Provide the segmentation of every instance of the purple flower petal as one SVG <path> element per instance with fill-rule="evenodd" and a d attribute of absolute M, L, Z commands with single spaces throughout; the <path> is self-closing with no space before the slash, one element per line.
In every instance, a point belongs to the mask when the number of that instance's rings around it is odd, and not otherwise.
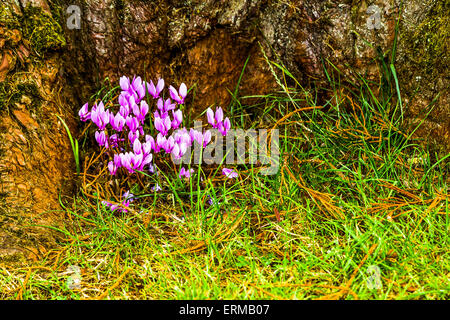
<path fill-rule="evenodd" d="M 120 86 L 123 91 L 128 91 L 130 86 L 130 81 L 128 77 L 124 76 L 123 75 L 120 79 Z"/>
<path fill-rule="evenodd" d="M 226 178 L 236 178 L 238 177 L 238 173 L 234 171 L 232 170 L 234 169 L 224 168 L 223 167 L 222 174 L 226 176 L 228 177 Z"/>

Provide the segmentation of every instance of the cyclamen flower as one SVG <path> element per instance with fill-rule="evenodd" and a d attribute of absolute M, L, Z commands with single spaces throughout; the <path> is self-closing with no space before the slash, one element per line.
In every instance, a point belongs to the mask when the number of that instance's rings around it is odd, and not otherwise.
<path fill-rule="evenodd" d="M 130 131 L 128 135 L 128 138 L 131 143 L 132 144 L 133 144 L 135 140 L 139 138 L 140 135 L 139 131 L 133 132 L 134 131 Z"/>
<path fill-rule="evenodd" d="M 138 77 L 133 80 L 133 88 L 138 95 L 139 99 L 142 99 L 145 95 L 146 92 L 145 83 L 143 83 L 140 77 Z"/>
<path fill-rule="evenodd" d="M 147 88 L 149 93 L 153 96 L 154 99 L 158 98 L 161 91 L 163 90 L 164 86 L 164 81 L 163 79 L 159 79 L 157 84 L 155 88 L 155 86 L 151 80 L 150 83 L 151 84 L 147 84 Z"/>
<path fill-rule="evenodd" d="M 118 167 L 115 165 L 113 161 L 109 161 L 108 164 L 108 168 L 111 175 L 115 175 L 117 171 Z"/>
<path fill-rule="evenodd" d="M 224 122 L 219 124 L 218 129 L 219 132 L 224 136 L 226 136 L 231 127 L 231 124 L 229 118 L 227 118 L 229 117 L 225 118 Z"/>
<path fill-rule="evenodd" d="M 132 132 L 138 131 L 137 130 L 139 126 L 139 122 L 137 118 L 130 116 L 129 115 L 126 119 L 126 124 L 130 130 Z"/>
<path fill-rule="evenodd" d="M 109 145 L 114 148 L 118 147 L 119 141 L 121 142 L 125 140 L 123 139 L 118 137 L 117 134 L 114 134 L 109 137 Z"/>
<path fill-rule="evenodd" d="M 226 178 L 236 178 L 238 177 L 238 173 L 234 171 L 232 170 L 234 169 L 224 168 L 223 167 L 222 174 L 226 176 L 228 177 Z"/>
<path fill-rule="evenodd" d="M 175 142 L 179 144 L 184 143 L 188 146 L 191 146 L 192 144 L 191 136 L 190 135 L 185 128 L 175 131 L 173 135 Z"/>
<path fill-rule="evenodd" d="M 136 170 L 140 170 L 143 159 L 143 154 L 141 153 L 137 155 L 131 152 L 129 152 L 124 154 L 120 154 L 122 166 L 126 168 L 129 172 L 129 173 L 133 173 Z"/>
<path fill-rule="evenodd" d="M 96 105 L 92 108 L 91 113 L 91 120 L 97 125 L 100 130 L 104 130 L 105 129 L 107 124 L 109 124 L 110 119 L 109 110 L 105 111 L 104 107 L 103 102 L 100 102 L 98 106 Z"/>
<path fill-rule="evenodd" d="M 172 125 L 172 124 L 169 117 L 164 118 L 160 118 L 156 117 L 154 123 L 155 129 L 159 131 L 163 136 L 166 136 L 169 130 L 171 129 Z"/>
<path fill-rule="evenodd" d="M 117 210 L 118 211 L 124 213 L 128 212 L 127 208 L 131 204 L 129 203 L 133 201 L 134 195 L 128 191 L 123 194 L 123 200 L 120 207 L 120 205 L 113 204 L 107 201 L 102 201 L 102 204 L 110 208 L 111 211 L 113 212 Z M 126 208 L 124 208 L 122 207 L 126 207 Z"/>
<path fill-rule="evenodd" d="M 211 108 L 208 108 L 207 111 L 207 115 L 208 123 L 214 128 L 218 128 L 219 124 L 222 122 L 223 118 L 223 111 L 221 107 L 217 107 L 216 110 L 215 114 Z"/>
<path fill-rule="evenodd" d="M 194 169 L 189 169 L 191 170 L 186 169 L 183 167 L 182 167 L 179 174 L 179 176 L 180 180 L 182 177 L 189 178 L 190 178 L 191 174 L 194 173 Z"/>
<path fill-rule="evenodd" d="M 111 118 L 110 123 L 112 127 L 115 131 L 121 132 L 122 131 L 126 121 L 126 117 L 125 119 L 119 111 L 115 116 Z M 112 113 L 111 114 L 112 116 Z"/>
<path fill-rule="evenodd" d="M 140 154 L 142 151 L 142 145 L 139 140 L 140 139 L 136 139 L 133 144 L 133 150 L 135 154 Z"/>
<path fill-rule="evenodd" d="M 135 197 L 130 191 L 126 191 L 123 195 L 123 199 L 124 199 L 122 203 L 124 205 L 128 207 L 130 203 L 134 201 L 134 197 Z"/>
<path fill-rule="evenodd" d="M 184 143 L 177 144 L 179 143 L 175 143 L 175 144 L 172 150 L 171 154 L 177 159 L 181 158 L 186 152 L 187 150 L 187 144 L 183 142 Z"/>
<path fill-rule="evenodd" d="M 124 209 L 121 208 L 117 205 L 115 205 L 107 201 L 102 201 L 102 203 L 104 206 L 109 207 L 112 212 L 113 212 L 118 209 L 119 209 L 119 211 L 123 212 Z"/>
<path fill-rule="evenodd" d="M 207 145 L 211 140 L 211 132 L 208 130 L 204 132 L 202 136 L 203 140 L 203 147 L 206 147 Z"/>
<path fill-rule="evenodd" d="M 179 104 L 183 104 L 184 102 L 184 100 L 187 95 L 187 88 L 185 84 L 183 82 L 180 86 L 179 91 L 178 91 L 172 86 L 169 87 L 169 90 L 171 98 L 177 102 Z"/>
<path fill-rule="evenodd" d="M 218 129 L 220 133 L 224 136 L 226 136 L 231 127 L 231 123 L 228 117 L 224 119 L 223 118 L 223 111 L 221 107 L 217 107 L 215 114 L 214 111 L 210 108 L 208 108 L 207 113 L 207 115 L 208 123 L 212 125 L 214 129 L 215 128 Z"/>
<path fill-rule="evenodd" d="M 83 107 L 79 110 L 79 114 L 78 112 L 81 121 L 86 122 L 86 121 L 91 119 L 91 112 L 89 112 L 88 105 L 88 103 L 87 103 L 82 106 Z"/>
<path fill-rule="evenodd" d="M 129 116 L 130 112 L 130 110 L 128 104 L 128 103 L 125 105 L 121 105 L 119 109 L 119 114 L 125 119 Z"/>
<path fill-rule="evenodd" d="M 159 152 L 162 147 L 166 142 L 167 138 L 160 133 L 158 133 L 156 140 L 154 151 L 157 153 Z"/>
<path fill-rule="evenodd" d="M 147 114 L 149 110 L 149 106 L 148 105 L 145 101 L 141 101 L 139 111 L 140 112 L 136 115 L 138 120 L 142 123 L 143 123 Z"/>
<path fill-rule="evenodd" d="M 175 112 L 172 110 L 173 117 L 172 126 L 173 129 L 177 129 L 182 122 L 182 111 L 180 110 L 175 111 Z"/>
<path fill-rule="evenodd" d="M 189 134 L 191 137 L 191 141 L 193 142 L 194 140 L 204 147 L 206 147 L 209 142 L 211 141 L 212 135 L 210 130 L 206 130 L 202 135 L 202 132 L 200 132 L 194 129 L 191 129 Z"/>
<path fill-rule="evenodd" d="M 155 111 L 155 118 L 158 117 L 163 118 L 163 119 L 167 117 L 170 110 L 174 110 L 176 105 L 171 102 L 170 98 L 169 98 L 164 101 L 163 100 L 161 97 L 157 102 L 157 106 L 158 110 Z"/>
<path fill-rule="evenodd" d="M 146 135 L 145 138 L 146 142 L 143 145 L 144 152 L 146 152 L 145 150 L 149 150 L 148 152 L 153 149 L 154 151 L 156 147 L 156 144 L 154 138 L 150 135 Z M 148 145 L 148 149 L 147 148 Z"/>
<path fill-rule="evenodd" d="M 166 153 L 171 153 L 172 149 L 174 148 L 175 142 L 173 137 L 171 136 L 168 138 L 162 143 L 161 148 L 163 148 L 164 149 Z"/>
<path fill-rule="evenodd" d="M 95 138 L 99 146 L 105 146 L 103 147 L 108 148 L 109 147 L 108 138 L 105 133 L 105 131 L 96 131 L 95 134 Z"/>
<path fill-rule="evenodd" d="M 189 132 L 190 140 L 191 138 L 191 142 L 192 144 L 194 140 L 198 141 L 197 137 L 198 137 L 199 133 L 201 136 L 201 132 L 198 131 L 192 128 L 191 128 Z M 200 141 L 199 143 L 201 143 Z"/>
<path fill-rule="evenodd" d="M 120 79 L 120 86 L 123 91 L 128 91 L 130 87 L 130 81 L 128 77 L 124 76 L 123 75 Z"/>

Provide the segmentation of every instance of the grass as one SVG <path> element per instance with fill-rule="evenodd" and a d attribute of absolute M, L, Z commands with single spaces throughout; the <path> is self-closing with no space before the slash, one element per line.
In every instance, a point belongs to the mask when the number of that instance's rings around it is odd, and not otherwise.
<path fill-rule="evenodd" d="M 413 140 L 402 124 L 402 117 L 397 110 L 401 102 L 398 90 L 389 91 L 388 95 L 375 95 L 374 87 L 384 90 L 383 86 L 364 81 L 359 84 L 344 86 L 338 70 L 332 64 L 327 71 L 329 87 L 307 92 L 282 65 L 269 62 L 280 88 L 279 92 L 260 97 L 258 105 L 248 106 L 244 102 L 252 97 L 242 97 L 234 103 L 233 120 L 248 128 L 276 128 L 280 130 L 280 168 L 275 176 L 258 175 L 259 166 L 243 165 L 235 167 L 240 175 L 238 179 L 225 180 L 220 171 L 204 167 L 204 182 L 191 178 L 189 185 L 161 176 L 163 190 L 155 194 L 145 189 L 134 190 L 142 199 L 128 214 L 113 214 L 100 204 L 110 188 L 107 183 L 99 183 L 106 172 L 99 174 L 90 169 L 96 154 L 86 158 L 80 178 L 82 186 L 78 196 L 61 202 L 67 224 L 59 230 L 61 239 L 58 247 L 46 252 L 32 264 L 15 268 L 0 266 L 0 298 L 7 299 L 397 299 L 449 299 L 450 293 L 449 233 L 450 229 L 448 184 L 449 168 L 448 156 L 439 158 Z M 65 270 L 73 264 L 81 268 L 80 288 L 69 289 L 67 283 L 72 275 Z M 368 285 L 375 275 L 374 268 L 380 271 L 381 287 L 375 289 Z M 213 206 L 205 204 L 208 195 L 214 200 Z M 389 85 L 399 88 L 394 72 L 395 83 Z"/>
<path fill-rule="evenodd" d="M 79 152 L 79 147 L 78 140 L 74 140 L 71 133 L 69 128 L 63 119 L 57 115 L 56 116 L 62 123 L 67 133 L 71 144 L 72 150 L 74 157 L 76 168 L 77 175 L 81 174 L 80 173 L 80 169 Z"/>

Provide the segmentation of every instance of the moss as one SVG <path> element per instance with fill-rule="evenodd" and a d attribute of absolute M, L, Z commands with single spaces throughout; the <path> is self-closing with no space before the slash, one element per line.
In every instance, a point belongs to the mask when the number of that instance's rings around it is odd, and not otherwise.
<path fill-rule="evenodd" d="M 0 83 L 0 113 L 4 111 L 9 108 L 14 107 L 18 103 L 22 103 L 26 104 L 29 109 L 31 108 L 36 109 L 40 107 L 42 100 L 39 90 L 37 86 L 34 82 L 29 81 L 23 82 L 10 78 Z M 27 103 L 29 99 L 32 103 Z"/>
<path fill-rule="evenodd" d="M 13 11 L 11 7 L 5 4 L 1 4 L 3 5 L 0 5 L 0 25 L 1 25 L 9 29 L 15 29 L 20 28 L 20 23 L 18 17 Z"/>
<path fill-rule="evenodd" d="M 448 55 L 448 40 L 450 36 L 450 14 L 450 0 L 438 0 L 433 6 L 423 21 L 417 28 L 413 34 L 408 34 L 405 40 L 412 44 L 411 53 L 414 60 L 423 71 L 427 74 L 437 75 L 446 71 L 450 63 Z"/>
<path fill-rule="evenodd" d="M 31 47 L 40 55 L 41 55 L 50 50 L 56 50 L 66 46 L 66 41 L 61 27 L 55 19 L 48 13 L 39 8 L 28 6 L 24 10 L 22 24 L 23 30 L 23 34 L 30 42 Z"/>

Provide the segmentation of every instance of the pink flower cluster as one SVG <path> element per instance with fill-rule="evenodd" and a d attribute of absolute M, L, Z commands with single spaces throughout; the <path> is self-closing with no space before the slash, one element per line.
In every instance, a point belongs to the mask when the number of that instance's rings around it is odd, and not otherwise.
<path fill-rule="evenodd" d="M 228 117 L 224 119 L 223 118 L 223 111 L 221 107 L 217 107 L 215 112 L 210 108 L 207 109 L 207 117 L 209 124 L 211 124 L 213 128 L 215 128 L 224 136 L 226 136 L 231 127 L 231 125 L 230 121 Z"/>
<path fill-rule="evenodd" d="M 195 141 L 204 148 L 209 144 L 212 138 L 211 130 L 198 130 L 182 127 L 183 117 L 183 111 L 177 107 L 184 103 L 188 92 L 186 84 L 182 83 L 177 91 L 172 85 L 168 89 L 170 97 L 165 99 L 162 95 L 165 86 L 164 79 L 159 79 L 155 85 L 152 81 L 146 82 L 139 77 L 129 78 L 123 75 L 120 79 L 120 92 L 117 109 L 109 103 L 105 105 L 102 101 L 94 104 L 90 111 L 88 103 L 84 104 L 79 111 L 79 116 L 82 122 L 92 121 L 97 128 L 95 132 L 95 138 L 99 146 L 105 148 L 110 158 L 107 165 L 110 175 L 116 175 L 120 172 L 130 174 L 147 169 L 151 173 L 158 174 L 153 163 L 156 154 L 169 155 L 178 160 L 186 154 Z M 230 119 L 224 117 L 222 108 L 218 107 L 215 112 L 209 107 L 207 111 L 208 122 L 224 136 L 228 133 L 231 127 Z M 112 211 L 125 212 L 134 198 L 133 194 L 126 192 L 120 205 L 105 201 L 101 202 Z M 189 179 L 194 173 L 194 169 L 182 167 L 178 175 L 180 179 Z M 238 178 L 238 174 L 231 169 L 223 168 L 222 174 L 230 178 Z M 156 101 L 155 111 L 151 114 L 148 101 Z M 153 124 L 154 134 L 145 134 L 151 123 Z M 161 187 L 157 183 L 150 189 L 154 192 L 160 191 Z M 149 115 L 154 118 L 147 121 Z"/>
<path fill-rule="evenodd" d="M 114 112 L 111 108 L 106 109 L 103 102 L 96 103 L 90 111 L 87 102 L 79 111 L 80 120 L 85 122 L 90 120 L 99 128 L 95 133 L 95 138 L 99 146 L 103 147 L 110 151 L 115 151 L 120 153 L 109 153 L 112 158 L 108 163 L 108 169 L 111 175 L 116 175 L 119 169 L 123 168 L 131 174 L 137 171 L 143 171 L 147 165 L 150 172 L 154 172 L 153 165 L 154 155 L 163 151 L 177 159 L 181 158 L 195 141 L 205 148 L 211 140 L 211 133 L 208 129 L 202 132 L 194 129 L 180 128 L 183 120 L 183 114 L 181 110 L 177 109 L 178 105 L 183 104 L 187 95 L 187 87 L 183 82 L 177 91 L 172 85 L 169 89 L 170 98 L 165 99 L 161 97 L 165 84 L 163 79 L 159 79 L 156 85 L 151 81 L 147 83 L 139 77 L 134 77 L 132 81 L 124 75 L 120 80 L 121 93 L 118 98 L 119 106 L 118 111 Z M 220 131 L 222 135 L 226 135 L 231 126 L 229 118 L 223 119 L 223 111 L 219 106 L 214 113 L 209 107 L 207 114 L 209 123 Z M 149 111 L 149 106 L 145 98 L 148 92 L 150 98 L 156 100 L 156 109 L 153 114 L 154 118 L 153 123 L 155 130 L 156 137 L 146 134 L 144 127 Z M 182 168 L 179 176 L 189 177 L 194 171 Z"/>

